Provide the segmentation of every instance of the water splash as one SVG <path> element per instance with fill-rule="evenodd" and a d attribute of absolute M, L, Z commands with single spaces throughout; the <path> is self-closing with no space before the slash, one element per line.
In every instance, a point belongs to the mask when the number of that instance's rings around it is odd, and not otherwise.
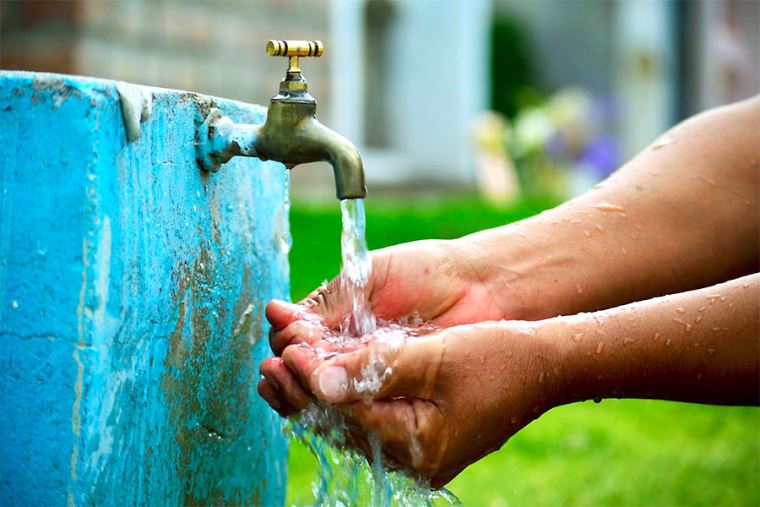
<path fill-rule="evenodd" d="M 374 506 L 378 507 L 409 506 L 461 505 L 459 499 L 446 489 L 434 490 L 424 481 L 418 480 L 403 472 L 389 470 L 381 456 L 379 439 L 373 434 L 368 435 L 368 441 L 373 458 L 371 463 L 358 451 L 353 449 L 347 439 L 347 423 L 338 410 L 313 404 L 303 411 L 298 418 L 288 422 L 289 432 L 304 444 L 316 458 L 319 466 L 317 479 L 312 483 L 312 492 L 315 506 Z M 320 434 L 315 432 L 314 428 L 321 428 Z"/>
<path fill-rule="evenodd" d="M 289 433 L 305 444 L 316 458 L 319 465 L 318 477 L 312 486 L 316 506 L 353 506 L 460 505 L 458 498 L 446 489 L 433 490 L 427 482 L 421 481 L 402 471 L 390 471 L 399 467 L 396 463 L 391 466 L 383 460 L 380 439 L 372 433 L 366 438 L 373 458 L 371 464 L 351 444 L 347 421 L 337 408 L 314 403 L 289 423 Z M 372 312 L 367 293 L 367 285 L 371 277 L 372 261 L 366 245 L 364 203 L 361 198 L 341 201 L 342 221 L 342 268 L 339 277 L 340 291 L 348 298 L 349 309 L 337 330 L 322 328 L 322 338 L 331 345 L 331 350 L 317 350 L 318 355 L 324 358 L 334 355 L 336 348 L 356 346 L 357 342 L 366 343 L 372 341 L 388 349 L 403 347 L 408 338 L 431 332 L 434 328 L 415 315 L 393 322 L 377 319 Z M 362 377 L 355 380 L 354 389 L 370 396 L 378 390 L 391 369 L 380 357 L 375 357 L 362 371 Z M 412 438 L 411 445 L 420 444 Z"/>

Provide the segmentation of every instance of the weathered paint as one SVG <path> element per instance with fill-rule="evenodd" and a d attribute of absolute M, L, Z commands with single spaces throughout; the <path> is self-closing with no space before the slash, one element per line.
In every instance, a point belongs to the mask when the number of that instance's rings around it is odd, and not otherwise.
<path fill-rule="evenodd" d="M 287 448 L 278 417 L 256 396 L 257 364 L 268 352 L 263 308 L 268 298 L 288 296 L 287 258 L 279 249 L 285 188 L 283 166 L 247 158 L 236 158 L 216 174 L 201 173 L 195 161 L 195 126 L 213 105 L 238 122 L 263 122 L 264 108 L 168 90 L 148 89 L 152 105 L 136 139 L 128 142 L 125 120 L 134 128 L 135 117 L 125 117 L 115 82 L 58 75 L 0 72 L 0 375 L 0 505 L 159 505 L 228 503 L 275 505 L 284 501 Z"/>

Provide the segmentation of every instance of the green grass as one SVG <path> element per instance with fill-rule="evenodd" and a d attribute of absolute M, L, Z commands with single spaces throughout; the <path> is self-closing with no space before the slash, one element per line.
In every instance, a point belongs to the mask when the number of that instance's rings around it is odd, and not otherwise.
<path fill-rule="evenodd" d="M 510 440 L 503 448 L 467 469 L 448 486 L 467 506 L 599 505 L 612 506 L 760 505 L 760 411 L 754 408 L 705 406 L 641 400 L 608 400 L 599 404 L 585 403 L 562 407 L 549 412 Z M 469 197 L 415 199 L 409 197 L 370 199 L 367 203 L 367 238 L 370 249 L 423 238 L 451 238 L 528 217 L 553 204 L 546 201 L 531 201 L 506 209 L 496 209 Z M 290 256 L 293 300 L 301 299 L 323 280 L 336 275 L 340 264 L 340 211 L 337 203 L 316 208 L 294 202 L 291 212 L 293 247 Z M 312 501 L 311 484 L 316 475 L 316 462 L 300 443 L 291 443 L 287 504 L 304 504 Z"/>

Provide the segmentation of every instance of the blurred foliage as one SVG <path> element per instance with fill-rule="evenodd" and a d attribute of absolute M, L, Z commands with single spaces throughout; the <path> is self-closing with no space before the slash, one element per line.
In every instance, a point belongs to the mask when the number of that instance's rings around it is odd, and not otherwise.
<path fill-rule="evenodd" d="M 559 407 L 540 418 L 509 441 L 504 448 L 469 467 L 448 486 L 468 506 L 534 506 L 539 505 L 656 506 L 757 506 L 760 502 L 760 414 L 757 408 L 705 406 L 642 400 L 607 400 L 598 405 L 590 402 Z M 369 247 L 377 248 L 397 243 L 428 238 L 452 238 L 526 217 L 557 203 L 548 198 L 523 201 L 507 209 L 497 209 L 469 196 L 417 198 L 370 195 L 367 205 L 367 231 Z M 340 210 L 337 202 L 317 207 L 295 202 L 291 211 L 291 229 L 294 241 L 290 258 L 293 299 L 298 300 L 324 279 L 332 277 L 339 269 Z M 310 484 L 316 477 L 317 463 L 301 443 L 291 442 L 287 505 L 306 505 L 313 501 Z"/>
<path fill-rule="evenodd" d="M 535 90 L 536 84 L 536 74 L 532 64 L 533 60 L 523 26 L 516 21 L 503 15 L 495 15 L 492 22 L 491 31 L 490 86 L 491 94 L 491 109 L 501 113 L 509 118 L 513 118 L 520 108 L 528 106 L 538 101 L 539 97 Z"/>
<path fill-rule="evenodd" d="M 609 101 L 595 97 L 580 88 L 564 88 L 532 106 L 521 108 L 505 132 L 504 139 L 518 172 L 521 189 L 524 195 L 554 195 L 561 199 L 578 195 L 606 177 L 617 168 L 620 161 L 618 142 L 610 135 L 615 116 L 614 107 Z"/>

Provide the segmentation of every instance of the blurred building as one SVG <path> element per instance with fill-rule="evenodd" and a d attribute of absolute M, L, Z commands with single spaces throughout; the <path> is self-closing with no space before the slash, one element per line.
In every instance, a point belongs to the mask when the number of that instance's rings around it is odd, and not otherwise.
<path fill-rule="evenodd" d="M 544 1 L 500 0 L 265 0 L 206 2 L 167 0 L 139 1 L 72 1 L 4 0 L 0 2 L 0 67 L 90 75 L 187 90 L 266 104 L 283 76 L 285 61 L 266 57 L 263 48 L 269 38 L 322 39 L 327 47 L 321 61 L 304 61 L 301 66 L 319 103 L 319 119 L 356 143 L 363 152 L 369 184 L 374 187 L 441 187 L 472 188 L 475 183 L 471 128 L 477 113 L 490 107 L 492 90 L 504 85 L 502 76 L 518 75 L 516 60 L 508 57 L 500 75 L 491 68 L 500 54 L 513 49 L 491 46 L 493 25 L 508 18 L 524 36 L 523 59 L 531 63 L 534 92 L 547 95 L 567 86 L 578 86 L 615 104 L 619 118 L 616 135 L 627 158 L 677 120 L 707 107 L 746 97 L 760 91 L 760 2 L 748 0 L 624 0 Z M 294 191 L 331 196 L 329 166 L 319 165 L 294 171 Z"/>

